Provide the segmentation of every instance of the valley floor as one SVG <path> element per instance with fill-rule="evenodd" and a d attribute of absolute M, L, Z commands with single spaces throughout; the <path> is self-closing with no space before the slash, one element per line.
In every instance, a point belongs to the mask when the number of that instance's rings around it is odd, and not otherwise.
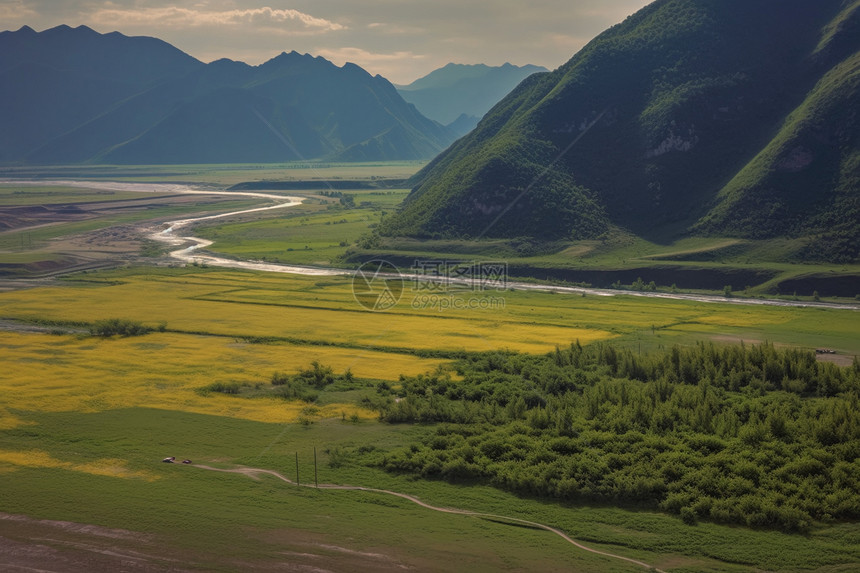
<path fill-rule="evenodd" d="M 178 188 L 142 195 L 142 187 L 0 185 L 0 208 L 20 218 L 0 235 L 0 264 L 6 275 L 0 287 L 0 395 L 0 564 L 8 568 L 65 571 L 301 570 L 640 571 L 645 563 L 666 571 L 847 571 L 860 565 L 860 530 L 855 522 L 816 523 L 805 535 L 711 523 L 685 524 L 676 516 L 630 505 L 569 504 L 509 493 L 469 482 L 426 480 L 356 463 L 348 452 L 378 453 L 401 450 L 426 438 L 438 425 L 382 423 L 372 402 L 383 388 L 400 388 L 406 378 L 438 372 L 459 380 L 451 365 L 457 358 L 502 350 L 534 354 L 603 342 L 638 352 L 705 343 L 773 343 L 776 348 L 832 349 L 816 358 L 850 366 L 860 352 L 857 305 L 849 299 L 764 300 L 712 293 L 642 292 L 511 281 L 501 290 L 467 294 L 478 299 L 501 298 L 505 305 L 492 308 L 415 308 L 414 277 L 405 276 L 402 303 L 380 312 L 369 311 L 356 301 L 353 278 L 342 255 L 402 198 L 403 192 L 356 190 L 356 209 L 340 209 L 339 197 L 307 192 L 304 203 L 273 219 L 271 212 L 222 217 L 183 233 L 215 242 L 209 249 L 230 260 L 253 258 L 272 269 L 287 263 L 320 269 L 310 276 L 215 266 L 214 255 L 187 253 L 184 261 L 169 256 L 170 248 L 151 238 L 168 221 L 225 214 L 260 207 L 260 198 L 187 194 Z M 312 371 L 314 363 L 331 369 L 332 383 L 302 400 L 274 382 Z M 145 336 L 92 336 L 93 325 L 117 317 L 152 329 Z M 293 487 L 299 473 L 301 484 L 344 484 L 402 494 Z M 244 180 L 241 170 L 202 177 L 207 183 Z M 466 512 L 440 513 L 415 504 L 413 498 L 437 508 L 459 508 Z M 191 467 L 160 462 L 169 455 L 193 460 Z M 373 168 L 345 167 L 340 176 L 366 175 Z M 244 466 L 246 475 L 198 470 L 205 465 L 222 471 Z M 597 553 L 590 553 L 553 533 L 556 529 Z M 415 165 L 387 167 L 398 176 Z"/>

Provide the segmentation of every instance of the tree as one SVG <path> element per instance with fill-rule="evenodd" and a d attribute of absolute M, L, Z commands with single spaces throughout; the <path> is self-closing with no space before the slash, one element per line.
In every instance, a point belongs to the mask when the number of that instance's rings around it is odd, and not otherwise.
<path fill-rule="evenodd" d="M 311 363 L 311 369 L 307 370 L 301 370 L 298 376 L 310 385 L 320 389 L 334 382 L 335 378 L 333 370 L 330 366 L 325 366 L 316 360 Z"/>

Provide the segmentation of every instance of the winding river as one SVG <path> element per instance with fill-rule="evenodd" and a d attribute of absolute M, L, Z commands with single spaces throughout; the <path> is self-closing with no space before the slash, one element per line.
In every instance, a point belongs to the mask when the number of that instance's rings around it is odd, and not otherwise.
<path fill-rule="evenodd" d="M 190 190 L 187 193 L 200 193 L 210 195 L 237 195 L 262 198 L 276 202 L 275 204 L 254 208 L 213 215 L 169 221 L 163 230 L 150 234 L 150 238 L 181 248 L 172 251 L 168 254 L 173 258 L 186 262 L 197 262 L 219 267 L 248 269 L 260 271 L 299 274 L 313 276 L 331 276 L 349 274 L 346 270 L 294 266 L 281 264 L 266 263 L 261 261 L 240 261 L 199 252 L 212 244 L 212 241 L 197 237 L 177 234 L 183 228 L 196 223 L 251 213 L 288 208 L 301 204 L 303 199 L 263 193 L 255 193 Z"/>
<path fill-rule="evenodd" d="M 168 194 L 188 194 L 242 198 L 259 198 L 268 204 L 254 208 L 211 215 L 169 221 L 149 234 L 150 238 L 179 248 L 170 252 L 168 256 L 186 263 L 196 262 L 219 267 L 314 276 L 345 276 L 354 274 L 354 269 L 303 266 L 271 263 L 253 260 L 238 260 L 221 257 L 202 251 L 213 242 L 180 231 L 197 223 L 251 213 L 294 207 L 302 202 L 301 198 L 261 192 L 213 190 L 187 184 L 66 180 L 0 180 L 3 184 L 28 185 L 52 185 L 110 191 Z M 767 306 L 828 308 L 859 311 L 859 305 L 746 298 L 726 298 L 722 296 L 678 293 L 644 292 L 575 287 L 508 281 L 507 289 L 528 290 L 566 294 L 606 296 L 629 296 L 714 303 Z M 415 279 L 428 280 L 426 276 L 401 272 L 399 275 L 380 275 L 388 278 L 399 277 L 409 280 Z"/>

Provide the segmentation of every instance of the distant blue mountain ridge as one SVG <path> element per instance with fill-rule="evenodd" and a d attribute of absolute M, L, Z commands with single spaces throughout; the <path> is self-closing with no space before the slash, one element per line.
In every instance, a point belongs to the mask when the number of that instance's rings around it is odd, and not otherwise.
<path fill-rule="evenodd" d="M 347 161 L 430 159 L 444 149 L 457 137 L 453 131 L 426 117 L 404 101 L 390 82 L 349 63 L 340 68 L 324 58 L 285 52 L 258 67 L 224 59 L 205 64 L 161 40 L 147 37 L 128 37 L 117 32 L 101 34 L 85 26 L 74 28 L 64 25 L 38 33 L 29 27 L 0 34 L 0 163 L 59 164 L 81 163 L 148 164 L 271 162 L 322 158 Z"/>

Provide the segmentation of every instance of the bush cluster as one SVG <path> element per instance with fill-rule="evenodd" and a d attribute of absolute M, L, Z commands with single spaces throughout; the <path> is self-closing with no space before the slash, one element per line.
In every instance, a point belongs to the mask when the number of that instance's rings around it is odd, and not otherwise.
<path fill-rule="evenodd" d="M 407 447 L 367 460 L 389 470 L 454 481 L 483 482 L 522 494 L 570 500 L 624 503 L 661 509 L 681 516 L 688 524 L 700 519 L 793 531 L 808 529 L 815 520 L 860 519 L 860 362 L 847 369 L 816 361 L 814 353 L 764 345 L 719 347 L 711 344 L 665 350 L 642 356 L 604 344 L 586 347 L 576 344 L 542 357 L 491 352 L 457 361 L 458 381 L 443 371 L 404 379 L 396 390 L 382 384 L 368 405 L 379 408 L 381 420 L 392 423 L 438 423 L 427 436 Z"/>
<path fill-rule="evenodd" d="M 116 335 L 123 336 L 140 336 L 148 334 L 157 329 L 145 325 L 139 322 L 126 319 L 113 318 L 98 321 L 89 327 L 90 335 L 104 337 L 108 337 Z M 166 329 L 166 324 L 163 323 L 159 325 L 158 330 L 162 332 Z"/>
<path fill-rule="evenodd" d="M 298 374 L 290 375 L 280 372 L 275 372 L 270 379 L 271 384 L 278 388 L 278 392 L 284 399 L 297 399 L 312 403 L 319 398 L 319 391 L 339 381 L 347 386 L 354 382 L 354 376 L 348 368 L 342 376 L 335 375 L 332 368 L 317 361 L 312 361 L 310 368 L 300 370 Z"/>

